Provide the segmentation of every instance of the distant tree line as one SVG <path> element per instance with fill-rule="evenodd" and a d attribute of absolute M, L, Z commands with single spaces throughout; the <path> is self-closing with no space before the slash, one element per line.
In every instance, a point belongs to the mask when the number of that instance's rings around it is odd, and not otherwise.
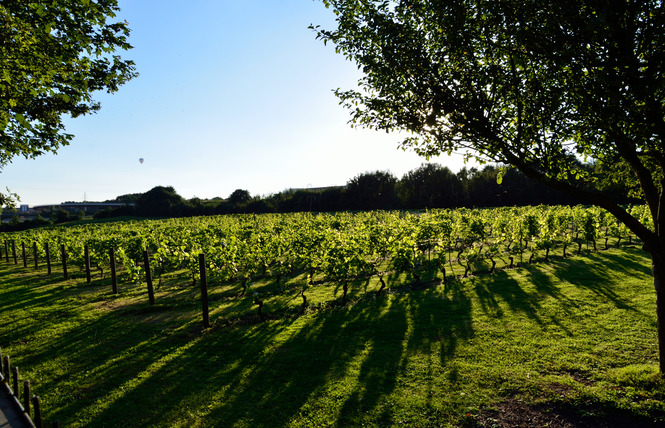
<path fill-rule="evenodd" d="M 11 207 L 3 207 L 2 213 L 14 214 L 8 222 L 0 224 L 0 231 L 17 231 L 55 224 L 59 224 L 84 219 L 85 215 L 83 211 L 72 213 L 61 208 L 55 208 L 54 206 L 44 218 L 40 213 L 33 218 L 22 221 L 19 218 L 19 214 L 15 208 Z"/>
<path fill-rule="evenodd" d="M 510 169 L 503 172 L 503 180 L 497 180 L 502 170 L 499 166 L 489 165 L 481 169 L 465 168 L 454 174 L 449 168 L 429 162 L 409 172 L 399 179 L 389 172 L 379 171 L 362 173 L 348 181 L 347 185 L 315 189 L 290 189 L 267 196 L 252 196 L 247 190 L 237 189 L 226 199 L 220 198 L 206 199 L 194 198 L 187 200 L 178 195 L 173 187 L 158 186 L 143 194 L 123 195 L 107 202 L 118 202 L 133 203 L 134 205 L 100 211 L 94 217 L 101 218 L 124 216 L 155 217 L 173 217 L 241 213 L 268 213 L 314 211 L 318 212 L 407 209 L 412 210 L 438 208 L 511 206 L 538 205 L 571 205 L 579 203 L 574 199 L 528 178 L 518 171 Z M 595 185 L 599 190 L 615 195 L 627 195 L 630 189 L 623 188 L 621 182 L 607 180 L 603 171 L 595 171 L 599 179 Z M 639 202 L 638 198 L 632 199 L 624 197 L 619 203 Z"/>

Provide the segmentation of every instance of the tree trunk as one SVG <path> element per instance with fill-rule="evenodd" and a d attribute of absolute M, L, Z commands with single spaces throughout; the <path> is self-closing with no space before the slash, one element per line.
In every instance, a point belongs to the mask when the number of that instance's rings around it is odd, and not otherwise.
<path fill-rule="evenodd" d="M 247 283 L 248 279 L 247 277 L 243 277 L 242 280 L 242 290 L 240 294 L 240 298 L 241 297 L 245 296 L 247 289 Z"/>
<path fill-rule="evenodd" d="M 660 372 L 665 374 L 665 259 L 661 258 L 656 255 L 652 255 L 652 269 L 656 294 L 656 303 L 658 335 L 659 355 L 659 362 Z"/>
<path fill-rule="evenodd" d="M 665 374 L 665 305 L 665 291 L 661 289 L 656 291 L 657 313 L 658 336 L 659 350 L 659 365 L 661 374 Z"/>
<path fill-rule="evenodd" d="M 384 289 L 386 288 L 386 284 L 382 277 L 383 276 L 379 276 L 379 280 L 381 284 L 381 285 L 380 289 L 376 292 L 376 296 L 379 296 Z"/>
<path fill-rule="evenodd" d="M 307 306 L 307 298 L 305 295 L 305 290 L 303 289 L 300 294 L 303 301 L 302 304 L 301 308 L 301 312 L 304 312 Z"/>
<path fill-rule="evenodd" d="M 265 318 L 262 311 L 262 309 L 264 304 L 263 301 L 257 298 L 254 298 L 254 302 L 257 306 L 258 304 L 258 314 L 262 322 Z"/>

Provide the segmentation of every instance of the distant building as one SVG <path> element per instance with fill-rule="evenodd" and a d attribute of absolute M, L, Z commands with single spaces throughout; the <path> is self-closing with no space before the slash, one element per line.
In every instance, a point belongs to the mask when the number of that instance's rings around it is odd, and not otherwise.
<path fill-rule="evenodd" d="M 31 208 L 26 204 L 21 204 L 18 209 L 5 209 L 0 216 L 2 222 L 10 222 L 14 217 L 18 217 L 19 221 L 30 220 L 40 216 L 45 218 L 49 218 L 52 211 L 63 210 L 71 214 L 78 214 L 81 210 L 87 215 L 92 215 L 101 210 L 109 208 L 116 208 L 126 206 L 133 206 L 133 203 L 116 203 L 94 202 L 88 202 L 78 203 L 71 202 L 67 203 L 35 206 Z"/>
<path fill-rule="evenodd" d="M 18 209 L 14 208 L 7 208 L 3 209 L 0 219 L 4 223 L 12 221 L 16 216 L 19 221 L 30 220 L 36 217 L 39 213 L 32 209 L 26 204 L 21 204 Z"/>
<path fill-rule="evenodd" d="M 134 203 L 124 203 L 92 202 L 67 202 L 56 205 L 42 205 L 33 207 L 33 209 L 39 212 L 44 213 L 50 212 L 52 210 L 56 210 L 61 209 L 71 213 L 78 213 L 80 210 L 89 215 L 91 215 L 101 210 L 109 208 L 117 208 L 125 206 L 134 206 Z"/>

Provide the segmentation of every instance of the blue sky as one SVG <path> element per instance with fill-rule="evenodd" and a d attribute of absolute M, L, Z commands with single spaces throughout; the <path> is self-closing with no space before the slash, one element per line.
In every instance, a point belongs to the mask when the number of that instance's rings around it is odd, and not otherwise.
<path fill-rule="evenodd" d="M 354 87 L 360 75 L 355 66 L 334 52 L 334 47 L 316 40 L 310 24 L 333 28 L 335 15 L 316 0 L 119 0 L 121 11 L 117 18 L 127 20 L 132 30 L 130 41 L 135 49 L 120 54 L 135 61 L 140 75 L 112 95 L 96 94 L 103 108 L 96 114 L 67 121 L 67 131 L 75 135 L 73 142 L 55 155 L 47 154 L 33 160 L 17 158 L 1 172 L 3 184 L 21 197 L 21 203 L 33 205 L 71 201 L 102 201 L 122 194 L 144 192 L 157 185 L 172 186 L 184 198 L 226 197 L 237 188 L 247 189 L 252 195 L 266 195 L 290 188 L 342 185 L 363 171 L 389 170 L 398 178 L 426 161 L 413 153 L 398 150 L 399 136 L 369 130 L 353 129 L 348 125 L 349 112 L 339 105 L 332 89 Z M 430 160 L 457 170 L 463 166 L 461 158 L 444 156 Z"/>

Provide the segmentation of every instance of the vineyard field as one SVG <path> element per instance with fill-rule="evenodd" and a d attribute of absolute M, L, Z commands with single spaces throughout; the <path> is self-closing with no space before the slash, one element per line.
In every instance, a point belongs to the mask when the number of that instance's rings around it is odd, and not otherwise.
<path fill-rule="evenodd" d="M 217 283 L 239 283 L 244 293 L 259 279 L 281 284 L 304 273 L 310 275 L 302 291 L 317 282 L 337 283 L 347 290 L 350 281 L 376 278 L 385 286 L 389 286 L 384 278 L 399 278 L 392 283 L 403 284 L 402 276 L 407 274 L 411 283 L 420 284 L 422 275 L 438 275 L 445 282 L 446 276 L 465 277 L 480 272 L 492 272 L 497 268 L 511 268 L 533 262 L 534 258 L 547 260 L 557 252 L 561 257 L 587 250 L 630 243 L 632 238 L 626 227 L 599 208 L 541 206 L 523 208 L 438 210 L 419 213 L 387 212 L 327 214 L 241 215 L 107 223 L 73 227 L 54 227 L 0 235 L 5 244 L 6 259 L 11 251 L 15 257 L 18 243 L 39 261 L 48 258 L 57 265 L 65 254 L 69 265 L 80 271 L 88 266 L 103 278 L 110 265 L 110 250 L 114 249 L 114 258 L 127 283 L 139 282 L 145 277 L 144 251 L 148 252 L 153 273 L 158 282 L 165 275 L 187 269 L 194 283 L 199 279 L 198 254 L 206 254 L 210 280 Z M 643 205 L 631 208 L 632 214 L 646 222 L 649 218 Z M 256 287 L 251 292 L 258 294 L 268 290 Z M 89 261 L 84 260 L 87 250 Z"/>
<path fill-rule="evenodd" d="M 390 212 L 323 214 L 243 215 L 105 223 L 37 229 L 0 235 L 1 349 L 11 356 L 42 399 L 46 421 L 58 420 L 65 426 L 486 426 L 512 409 L 540 420 L 548 415 L 584 424 L 623 419 L 646 426 L 665 422 L 665 383 L 658 374 L 654 295 L 648 258 L 626 228 L 600 209 L 579 207 L 531 207 L 478 210 L 438 210 L 414 213 Z M 205 254 L 211 327 L 202 327 L 199 254 Z M 144 250 L 148 254 L 154 293 L 154 305 L 148 299 Z M 117 294 L 111 286 L 111 248 L 117 267 Z M 69 274 L 65 279 L 60 265 L 65 253 Z M 632 207 L 634 215 L 645 218 L 642 207 Z M 46 273 L 47 246 L 52 272 Z"/>

